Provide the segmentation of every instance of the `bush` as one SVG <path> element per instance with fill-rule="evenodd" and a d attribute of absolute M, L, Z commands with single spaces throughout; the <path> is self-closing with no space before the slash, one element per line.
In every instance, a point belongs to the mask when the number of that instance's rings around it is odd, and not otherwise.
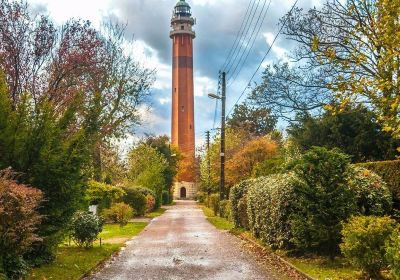
<path fill-rule="evenodd" d="M 292 237 L 290 225 L 290 216 L 293 212 L 292 205 L 294 199 L 293 195 L 292 174 L 276 174 L 266 177 L 262 177 L 257 180 L 249 187 L 247 195 L 247 209 L 249 228 L 255 236 L 259 238 L 270 246 L 275 249 L 280 248 L 290 248 L 289 243 Z"/>
<path fill-rule="evenodd" d="M 247 212 L 247 207 L 248 209 L 247 202 L 247 196 L 243 196 L 239 201 L 237 207 L 237 218 L 238 224 L 239 226 L 244 228 L 245 229 L 249 229 L 249 220 Z"/>
<path fill-rule="evenodd" d="M 250 179 L 241 182 L 232 187 L 230 191 L 230 196 L 229 198 L 231 203 L 232 215 L 232 219 L 234 223 L 236 228 L 242 227 L 246 228 L 248 224 L 247 212 L 247 208 L 246 197 L 249 186 L 255 182 L 254 179 Z M 241 202 L 241 206 L 239 207 L 240 202 Z"/>
<path fill-rule="evenodd" d="M 395 227 L 395 221 L 387 217 L 360 216 L 351 218 L 349 222 L 344 225 L 342 232 L 343 238 L 343 242 L 340 247 L 343 254 L 351 264 L 362 270 L 362 272 L 372 279 L 380 279 L 380 270 L 386 266 L 385 257 L 385 241 L 389 238 Z"/>
<path fill-rule="evenodd" d="M 385 251 L 386 249 L 386 259 L 389 265 L 392 274 L 395 279 L 400 279 L 400 232 L 398 227 L 397 229 L 393 231 L 393 232 L 389 238 L 386 242 Z"/>
<path fill-rule="evenodd" d="M 103 209 L 108 208 L 115 202 L 122 198 L 125 194 L 124 189 L 118 187 L 92 180 L 88 182 L 87 187 L 86 193 L 87 199 L 91 205 L 98 205 L 98 210 L 100 213 Z"/>
<path fill-rule="evenodd" d="M 103 222 L 99 217 L 91 213 L 87 212 L 83 212 L 79 211 L 74 216 L 71 223 L 71 232 L 72 230 L 71 236 L 76 244 L 81 247 L 89 248 L 93 246 L 93 242 L 97 239 L 98 235 L 102 230 Z"/>
<path fill-rule="evenodd" d="M 400 160 L 394 160 L 392 161 L 387 161 L 373 162 L 357 164 L 357 166 L 366 168 L 374 172 L 382 178 L 386 182 L 389 189 L 392 193 L 394 202 L 394 208 L 400 210 Z"/>
<path fill-rule="evenodd" d="M 214 215 L 218 215 L 219 209 L 219 204 L 220 198 L 219 194 L 215 193 L 214 193 L 210 195 L 209 196 L 208 198 L 209 204 L 208 208 L 209 207 L 213 210 L 214 214 Z"/>
<path fill-rule="evenodd" d="M 154 210 L 155 210 L 156 203 L 156 199 L 150 194 L 149 193 L 146 197 L 146 212 L 148 213 L 153 211 Z"/>
<path fill-rule="evenodd" d="M 10 279 L 20 279 L 27 271 L 27 267 L 22 255 L 28 251 L 33 242 L 42 240 L 34 233 L 41 220 L 41 216 L 35 211 L 42 200 L 42 192 L 38 190 L 18 183 L 12 179 L 13 174 L 10 170 L 0 171 L 0 257 L 1 265 L 6 275 Z"/>
<path fill-rule="evenodd" d="M 170 195 L 169 191 L 164 190 L 162 194 L 162 203 L 163 205 L 167 205 L 170 204 Z"/>
<path fill-rule="evenodd" d="M 392 196 L 390 191 L 387 187 L 385 182 L 379 176 L 367 169 L 361 167 L 353 166 L 349 169 L 347 182 L 350 188 L 355 194 L 358 211 L 360 215 L 369 215 L 382 216 L 390 214 L 392 206 Z"/>
<path fill-rule="evenodd" d="M 123 202 L 127 204 L 133 208 L 137 216 L 144 216 L 146 211 L 146 205 L 147 201 L 145 193 L 146 192 L 140 189 L 142 188 L 132 188 L 124 187 L 123 189 L 125 193 L 123 197 Z"/>
<path fill-rule="evenodd" d="M 332 257 L 339 252 L 339 244 L 341 240 L 341 236 L 342 222 L 347 220 L 352 214 L 356 213 L 356 208 L 354 194 L 350 189 L 346 181 L 346 174 L 350 165 L 350 161 L 349 157 L 335 149 L 331 150 L 319 147 L 313 147 L 300 158 L 293 162 L 293 171 L 295 175 L 293 182 L 295 198 L 291 203 L 295 209 L 291 216 L 292 240 L 297 250 L 304 252 L 310 252 L 328 255 Z"/>
<path fill-rule="evenodd" d="M 207 198 L 207 193 L 203 192 L 198 192 L 196 196 L 197 197 L 197 201 L 200 203 L 205 203 Z"/>
<path fill-rule="evenodd" d="M 229 200 L 223 200 L 219 202 L 219 213 L 220 217 L 222 217 L 230 221 L 231 221 L 232 216 L 231 215 L 231 204 Z"/>
<path fill-rule="evenodd" d="M 256 164 L 253 169 L 252 172 L 252 177 L 256 178 L 258 177 L 262 177 L 282 172 L 285 162 L 284 158 L 278 157 L 274 158 L 272 158 Z"/>
<path fill-rule="evenodd" d="M 128 204 L 122 203 L 118 203 L 113 205 L 110 209 L 105 209 L 103 212 L 104 217 L 109 221 L 120 224 L 121 227 L 125 226 L 133 216 L 134 215 L 134 211 L 132 207 L 131 208 Z"/>

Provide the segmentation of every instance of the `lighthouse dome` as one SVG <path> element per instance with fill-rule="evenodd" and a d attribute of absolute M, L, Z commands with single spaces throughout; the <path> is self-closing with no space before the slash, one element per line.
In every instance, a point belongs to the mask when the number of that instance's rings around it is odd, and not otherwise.
<path fill-rule="evenodd" d="M 175 16 L 191 17 L 191 9 L 189 4 L 184 0 L 180 0 L 175 6 L 174 11 Z"/>

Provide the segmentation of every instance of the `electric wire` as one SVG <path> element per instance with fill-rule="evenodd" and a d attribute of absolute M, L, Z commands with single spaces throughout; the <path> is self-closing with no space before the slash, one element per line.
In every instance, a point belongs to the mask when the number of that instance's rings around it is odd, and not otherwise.
<path fill-rule="evenodd" d="M 234 83 L 238 76 L 241 72 L 252 50 L 259 35 L 267 14 L 269 10 L 272 0 L 269 0 L 268 5 L 266 9 L 262 18 L 261 22 L 259 24 L 260 16 L 257 21 L 256 26 L 258 25 L 258 29 L 256 34 L 253 38 L 253 34 L 252 35 L 253 39 L 250 47 L 246 55 L 237 72 L 236 71 L 238 64 L 232 73 L 230 78 L 228 80 L 228 87 Z M 261 12 L 260 15 L 261 16 L 263 10 L 267 2 L 268 1 L 265 1 Z M 254 28 L 253 32 L 254 34 L 255 29 Z M 248 43 L 249 45 L 250 41 L 249 39 Z"/>
<path fill-rule="evenodd" d="M 226 118 L 229 116 L 237 104 L 238 104 L 245 93 L 248 87 L 250 87 L 251 83 L 255 76 L 258 72 L 266 58 L 270 52 L 278 37 L 282 31 L 286 24 L 288 17 L 287 15 L 284 20 L 281 27 L 276 35 L 273 40 L 270 46 L 265 54 L 262 59 L 256 70 L 253 74 L 246 86 L 243 90 L 239 97 L 226 116 Z M 294 4 L 292 6 L 288 14 L 289 15 L 292 13 L 298 1 L 299 0 L 296 0 Z"/>
<path fill-rule="evenodd" d="M 233 53 L 232 58 L 228 63 L 225 68 L 223 68 L 226 73 L 229 73 L 233 66 L 234 66 L 239 55 L 242 51 L 243 47 L 242 41 L 247 38 L 248 35 L 251 27 L 252 27 L 254 19 L 258 9 L 261 0 L 257 0 L 257 4 L 254 10 L 254 5 L 256 2 L 255 0 L 252 5 L 250 15 L 246 20 L 245 28 L 244 29 L 240 37 L 240 40 L 238 40 L 236 47 Z"/>
<path fill-rule="evenodd" d="M 225 60 L 221 68 L 219 69 L 225 69 L 230 58 L 233 50 L 238 42 L 239 38 L 241 37 L 240 35 L 242 32 L 242 28 L 246 25 L 244 25 L 246 17 L 248 20 L 248 14 L 250 10 L 251 3 L 253 2 L 253 6 L 255 2 L 255 0 L 251 0 L 248 5 L 243 19 L 241 23 L 241 25 L 236 35 L 236 37 L 234 43 L 231 47 Z"/>

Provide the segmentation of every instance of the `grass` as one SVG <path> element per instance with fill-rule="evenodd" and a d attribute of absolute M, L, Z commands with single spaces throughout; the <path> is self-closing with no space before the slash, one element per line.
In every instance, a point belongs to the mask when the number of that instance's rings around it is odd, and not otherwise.
<path fill-rule="evenodd" d="M 353 267 L 349 265 L 341 258 L 337 258 L 334 260 L 330 260 L 326 258 L 314 258 L 284 258 L 296 267 L 307 274 L 316 279 L 324 279 L 339 280 L 344 279 L 348 280 L 359 279 L 360 273 Z"/>
<path fill-rule="evenodd" d="M 136 235 L 142 231 L 147 224 L 148 223 L 142 222 L 135 222 L 133 223 L 128 223 L 125 227 L 121 227 L 117 224 L 108 224 L 104 225 L 103 230 L 98 237 L 102 239 L 102 242 L 107 243 L 107 239 L 116 238 L 130 238 Z"/>
<path fill-rule="evenodd" d="M 74 245 L 69 246 L 66 244 L 62 245 L 57 252 L 56 259 L 53 263 L 33 269 L 27 280 L 59 279 L 72 280 L 79 279 L 94 269 L 98 264 L 107 259 L 124 245 L 125 241 L 141 232 L 148 223 L 142 222 L 129 223 L 129 224 L 122 228 L 117 224 L 106 224 L 104 227 L 102 232 L 99 236 L 102 240 L 102 246 L 100 246 L 98 240 L 91 249 L 80 248 Z"/>
<path fill-rule="evenodd" d="M 223 230 L 231 230 L 234 228 L 234 224 L 226 219 L 218 216 L 215 216 L 213 210 L 205 206 L 201 206 L 203 211 L 206 216 L 208 221 L 218 229 Z"/>
<path fill-rule="evenodd" d="M 149 218 L 155 218 L 162 215 L 166 210 L 165 208 L 160 208 L 150 213 L 146 214 L 146 216 L 144 217 Z"/>
<path fill-rule="evenodd" d="M 62 247 L 58 250 L 55 262 L 48 265 L 44 265 L 39 268 L 34 269 L 28 279 L 30 280 L 37 279 L 59 279 L 72 280 L 79 279 L 94 268 L 102 261 L 110 257 L 115 252 L 124 244 L 106 244 L 101 247 L 97 245 L 97 246 L 90 249 L 86 249 L 75 247 Z"/>

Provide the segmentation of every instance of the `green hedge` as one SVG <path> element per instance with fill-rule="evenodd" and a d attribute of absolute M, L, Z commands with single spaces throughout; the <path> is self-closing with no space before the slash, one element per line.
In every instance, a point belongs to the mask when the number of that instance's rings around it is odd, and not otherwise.
<path fill-rule="evenodd" d="M 355 165 L 358 166 L 363 167 L 370 170 L 374 172 L 382 178 L 387 184 L 392 193 L 394 202 L 393 208 L 400 209 L 400 160 L 395 160 L 391 161 L 382 161 L 378 162 L 360 163 Z"/>
<path fill-rule="evenodd" d="M 290 222 L 290 217 L 293 212 L 292 202 L 294 201 L 294 194 L 292 182 L 293 174 L 275 174 L 267 177 L 262 177 L 253 183 L 248 190 L 247 197 L 247 208 L 249 227 L 255 237 L 259 238 L 270 246 L 275 249 L 280 248 L 289 248 L 292 237 L 292 232 Z"/>
<path fill-rule="evenodd" d="M 247 203 L 246 195 L 249 187 L 254 184 L 257 179 L 250 179 L 241 182 L 232 187 L 230 191 L 231 211 L 232 219 L 234 223 L 235 227 L 239 228 L 242 227 L 248 229 Z"/>

